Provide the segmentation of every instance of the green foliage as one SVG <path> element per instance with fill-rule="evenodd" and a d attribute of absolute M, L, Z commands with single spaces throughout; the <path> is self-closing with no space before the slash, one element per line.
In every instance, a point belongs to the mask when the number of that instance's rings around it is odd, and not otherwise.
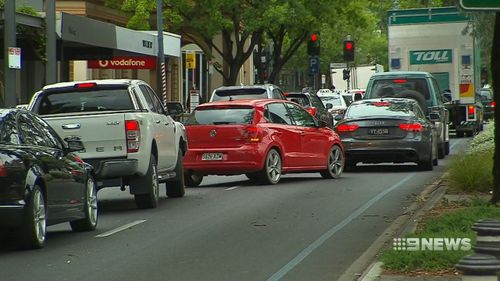
<path fill-rule="evenodd" d="M 439 216 L 433 217 L 424 223 L 424 227 L 415 233 L 406 235 L 406 237 L 433 238 L 431 237 L 442 238 L 470 238 L 473 244 L 475 240 L 475 233 L 470 229 L 476 221 L 487 217 L 500 219 L 500 209 L 496 207 L 487 205 L 483 203 Z M 435 270 L 452 269 L 457 262 L 464 256 L 472 251 L 396 251 L 391 248 L 384 251 L 381 256 L 381 260 L 384 264 L 384 268 L 406 272 L 422 270 Z"/>

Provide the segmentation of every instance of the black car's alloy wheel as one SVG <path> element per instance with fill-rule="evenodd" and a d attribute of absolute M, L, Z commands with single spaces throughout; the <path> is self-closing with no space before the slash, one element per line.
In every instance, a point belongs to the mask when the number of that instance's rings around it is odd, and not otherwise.
<path fill-rule="evenodd" d="M 25 211 L 25 215 L 23 219 L 23 224 L 19 231 L 19 246 L 25 249 L 32 249 L 43 248 L 46 236 L 46 224 L 47 222 L 45 198 L 39 186 L 34 186 L 29 196 Z"/>

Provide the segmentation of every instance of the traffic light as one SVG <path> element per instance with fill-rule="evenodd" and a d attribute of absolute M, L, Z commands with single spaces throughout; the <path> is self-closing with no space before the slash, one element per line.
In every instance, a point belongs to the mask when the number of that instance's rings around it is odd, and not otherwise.
<path fill-rule="evenodd" d="M 350 70 L 348 69 L 343 69 L 343 80 L 349 80 L 350 78 Z"/>
<path fill-rule="evenodd" d="M 319 32 L 314 32 L 316 33 L 311 33 L 309 38 L 308 43 L 307 49 L 308 55 L 315 56 L 319 56 L 320 54 L 320 36 Z"/>
<path fill-rule="evenodd" d="M 343 42 L 344 60 L 345 61 L 347 62 L 354 61 L 355 48 L 355 44 L 354 41 L 350 40 L 344 40 Z"/>

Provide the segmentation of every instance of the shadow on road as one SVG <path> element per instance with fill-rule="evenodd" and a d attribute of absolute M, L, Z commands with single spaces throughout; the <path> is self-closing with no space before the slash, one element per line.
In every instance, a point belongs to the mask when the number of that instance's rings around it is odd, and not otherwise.
<path fill-rule="evenodd" d="M 360 164 L 355 168 L 351 169 L 345 172 L 352 173 L 381 173 L 379 172 L 386 173 L 406 173 L 411 172 L 420 171 L 416 165 L 412 163 L 404 164 Z"/>

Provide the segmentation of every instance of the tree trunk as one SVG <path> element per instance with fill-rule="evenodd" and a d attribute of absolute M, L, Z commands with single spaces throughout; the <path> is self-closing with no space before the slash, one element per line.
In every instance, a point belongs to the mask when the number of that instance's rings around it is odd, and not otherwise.
<path fill-rule="evenodd" d="M 491 67 L 493 84 L 494 96 L 494 100 L 496 104 L 500 104 L 500 12 L 497 12 L 496 15 L 491 57 Z M 500 111 L 497 107 L 494 112 L 494 127 L 495 125 L 494 134 L 494 139 L 495 145 L 493 169 L 493 195 L 490 201 L 492 204 L 496 204 L 500 202 L 500 130 Z"/>

